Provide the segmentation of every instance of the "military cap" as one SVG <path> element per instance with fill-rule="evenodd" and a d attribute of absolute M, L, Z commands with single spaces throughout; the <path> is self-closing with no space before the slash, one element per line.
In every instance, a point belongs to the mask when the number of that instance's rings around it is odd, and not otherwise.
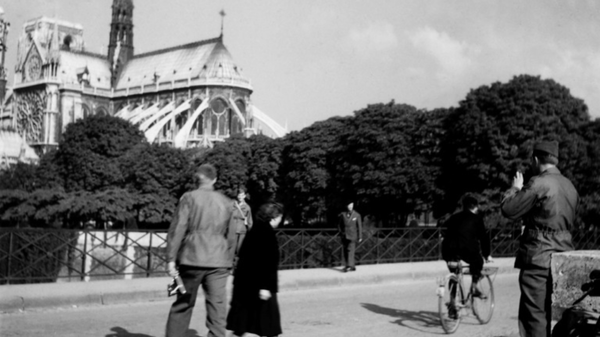
<path fill-rule="evenodd" d="M 556 141 L 543 141 L 535 143 L 535 144 L 533 148 L 534 152 L 537 151 L 547 153 L 554 156 L 558 158 L 558 142 Z"/>

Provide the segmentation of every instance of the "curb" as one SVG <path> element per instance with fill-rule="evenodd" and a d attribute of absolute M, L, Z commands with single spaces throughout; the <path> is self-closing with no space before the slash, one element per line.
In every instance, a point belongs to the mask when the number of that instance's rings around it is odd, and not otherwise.
<path fill-rule="evenodd" d="M 422 280 L 431 280 L 435 281 L 439 278 L 446 276 L 449 272 L 444 261 L 431 261 L 427 262 L 392 264 L 368 265 L 358 266 L 356 272 L 342 273 L 341 268 L 329 269 L 324 269 L 290 270 L 288 275 L 285 271 L 281 271 L 279 277 L 279 287 L 280 291 L 285 290 L 291 291 L 343 286 L 389 283 L 394 282 Z M 498 267 L 497 274 L 505 274 L 516 273 L 519 271 L 513 267 L 514 263 L 514 258 L 505 258 L 497 260 L 488 267 Z"/>
<path fill-rule="evenodd" d="M 166 286 L 170 281 L 170 277 L 159 277 L 128 280 L 111 280 L 101 281 L 12 285 L 0 285 L 0 312 L 7 313 L 73 307 L 99 305 L 107 305 L 153 301 L 165 301 L 170 299 L 167 295 Z M 292 291 L 344 286 L 391 283 L 395 282 L 417 280 L 434 280 L 449 274 L 444 261 L 429 261 L 423 262 L 368 265 L 359 265 L 356 272 L 342 273 L 340 268 L 323 268 L 315 269 L 283 270 L 279 272 L 279 291 Z M 513 268 L 514 258 L 506 258 L 495 261 L 492 267 L 498 267 L 498 274 L 514 273 L 518 270 Z M 232 277 L 229 277 L 227 289 L 231 291 Z"/>

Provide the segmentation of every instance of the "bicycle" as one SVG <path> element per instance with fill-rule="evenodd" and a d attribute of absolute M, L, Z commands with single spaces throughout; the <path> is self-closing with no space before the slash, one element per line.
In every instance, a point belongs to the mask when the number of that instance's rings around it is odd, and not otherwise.
<path fill-rule="evenodd" d="M 457 330 L 463 317 L 467 314 L 467 310 L 471 309 L 478 321 L 482 324 L 488 323 L 491 319 L 495 304 L 494 299 L 493 278 L 499 269 L 496 267 L 484 267 L 481 273 L 481 277 L 477 284 L 478 294 L 474 292 L 474 286 L 469 287 L 468 293 L 465 293 L 463 281 L 463 275 L 470 275 L 469 266 L 463 261 L 449 261 L 448 266 L 451 272 L 441 280 L 436 292 L 438 296 L 439 315 L 442 326 L 444 330 L 447 334 L 452 334 Z"/>

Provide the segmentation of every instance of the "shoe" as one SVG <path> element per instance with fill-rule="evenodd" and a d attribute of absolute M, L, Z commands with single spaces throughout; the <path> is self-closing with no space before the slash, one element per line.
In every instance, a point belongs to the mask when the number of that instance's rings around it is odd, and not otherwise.
<path fill-rule="evenodd" d="M 475 298 L 480 298 L 485 300 L 488 297 L 477 288 L 474 288 L 472 291 L 472 296 Z"/>
<path fill-rule="evenodd" d="M 448 309 L 448 318 L 454 320 L 455 320 L 459 318 L 459 314 L 457 313 L 459 312 L 454 304 L 454 303 L 451 302 L 446 304 Z"/>
<path fill-rule="evenodd" d="M 354 267 L 350 267 L 346 269 L 348 269 L 348 271 L 356 271 L 356 268 Z"/>
<path fill-rule="evenodd" d="M 343 268 L 342 268 L 341 272 L 345 273 L 349 271 L 350 268 L 349 267 L 345 267 Z"/>
<path fill-rule="evenodd" d="M 453 308 L 449 308 L 448 317 L 453 320 L 459 319 L 458 318 L 458 312 L 455 308 L 451 307 Z"/>

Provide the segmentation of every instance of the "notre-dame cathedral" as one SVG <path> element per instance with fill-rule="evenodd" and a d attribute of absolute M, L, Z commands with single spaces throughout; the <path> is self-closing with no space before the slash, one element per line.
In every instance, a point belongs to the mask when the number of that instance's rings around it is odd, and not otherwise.
<path fill-rule="evenodd" d="M 9 162 L 40 154 L 57 145 L 67 125 L 88 115 L 101 114 L 123 118 L 138 126 L 150 143 L 168 143 L 175 147 L 209 146 L 234 134 L 250 135 L 260 133 L 273 137 L 283 136 L 287 130 L 253 105 L 251 100 L 252 86 L 223 44 L 223 34 L 215 38 L 138 54 L 134 53 L 133 19 L 134 9 L 133 0 L 113 0 L 107 54 L 97 54 L 85 50 L 82 25 L 45 17 L 31 19 L 24 24 L 17 46 L 17 60 L 12 88 L 6 94 L 1 87 L 0 98 L 4 106 L 0 111 L 0 161 Z M 7 24 L 2 17 L 0 21 L 4 29 L 0 33 L 3 63 L 4 58 Z M 7 84 L 3 64 L 1 74 L 2 85 Z"/>

